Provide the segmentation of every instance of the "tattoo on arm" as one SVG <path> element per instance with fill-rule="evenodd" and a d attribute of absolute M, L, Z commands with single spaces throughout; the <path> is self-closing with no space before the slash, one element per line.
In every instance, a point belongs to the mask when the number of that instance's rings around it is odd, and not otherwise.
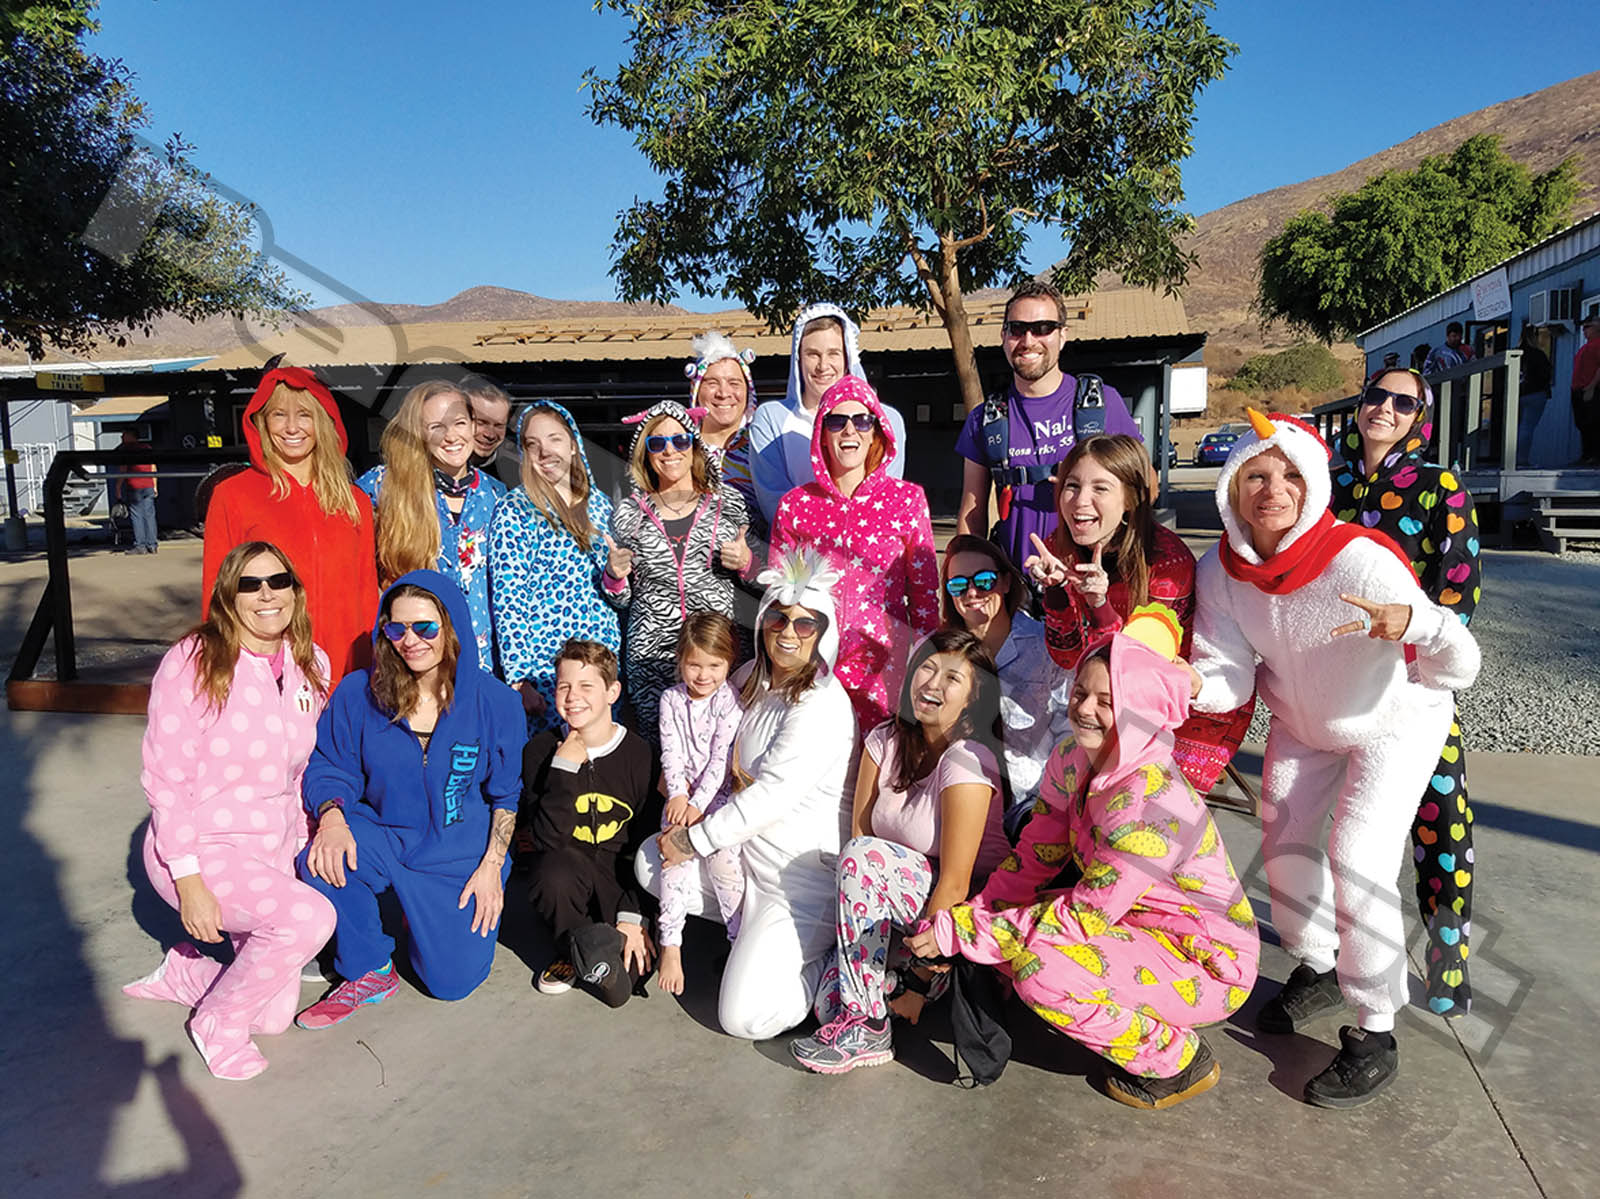
<path fill-rule="evenodd" d="M 492 819 L 489 848 L 492 854 L 503 860 L 509 851 L 515 825 L 516 813 L 508 809 L 499 809 L 494 812 Z"/>
<path fill-rule="evenodd" d="M 677 852 L 688 855 L 694 855 L 694 850 L 687 828 L 683 826 L 675 826 L 669 836 L 669 842 Z"/>

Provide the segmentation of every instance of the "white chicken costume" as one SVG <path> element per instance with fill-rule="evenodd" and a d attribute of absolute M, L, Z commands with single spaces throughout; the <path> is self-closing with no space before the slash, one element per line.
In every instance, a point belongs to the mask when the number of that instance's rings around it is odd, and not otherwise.
<path fill-rule="evenodd" d="M 1328 511 L 1330 449 L 1314 430 L 1293 418 L 1250 411 L 1253 431 L 1236 442 L 1218 478 L 1216 496 L 1226 533 L 1198 565 L 1193 664 L 1204 680 L 1193 707 L 1221 713 L 1244 703 L 1254 686 L 1273 713 L 1263 778 L 1263 850 L 1275 926 L 1289 954 L 1321 973 L 1337 965 L 1340 990 L 1358 1011 L 1361 1028 L 1388 1032 L 1407 994 L 1403 919 L 1397 880 L 1405 859 L 1410 827 L 1452 719 L 1452 692 L 1469 687 L 1479 671 L 1479 648 L 1464 624 L 1424 595 L 1401 552 L 1383 535 L 1334 519 Z M 1305 494 L 1298 518 L 1269 558 L 1259 557 L 1229 490 L 1256 457 L 1276 447 L 1304 477 Z M 1341 600 L 1341 593 L 1412 609 L 1400 643 L 1355 633 L 1334 638 L 1330 630 L 1361 617 L 1361 610 Z"/>

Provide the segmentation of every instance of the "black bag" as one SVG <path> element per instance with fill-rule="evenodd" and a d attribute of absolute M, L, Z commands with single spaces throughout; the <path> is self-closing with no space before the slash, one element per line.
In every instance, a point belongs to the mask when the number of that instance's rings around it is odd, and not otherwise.
<path fill-rule="evenodd" d="M 1011 1055 L 1012 1045 L 1005 1014 L 1006 991 L 996 971 L 957 957 L 952 960 L 951 1015 L 957 1061 L 966 1063 L 971 1079 L 957 1078 L 957 1085 L 988 1086 L 1001 1076 Z"/>

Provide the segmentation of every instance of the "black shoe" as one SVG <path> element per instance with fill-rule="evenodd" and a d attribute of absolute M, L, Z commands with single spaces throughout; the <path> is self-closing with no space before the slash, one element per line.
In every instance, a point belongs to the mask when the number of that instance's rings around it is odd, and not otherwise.
<path fill-rule="evenodd" d="M 1292 1034 L 1296 1028 L 1322 1012 L 1335 1010 L 1344 1005 L 1335 970 L 1319 973 L 1309 966 L 1302 963 L 1294 969 L 1279 994 L 1265 1004 L 1256 1016 L 1256 1027 L 1261 1032 L 1280 1035 Z"/>
<path fill-rule="evenodd" d="M 1174 1106 L 1211 1088 L 1220 1080 L 1221 1069 L 1203 1036 L 1198 1039 L 1196 1051 L 1188 1066 L 1173 1078 L 1148 1078 L 1138 1076 L 1112 1065 L 1105 1079 L 1106 1091 L 1109 1097 L 1128 1106 L 1149 1110 L 1161 1110 Z"/>
<path fill-rule="evenodd" d="M 1371 1100 L 1394 1079 L 1398 1072 L 1398 1054 L 1397 1043 L 1392 1033 L 1372 1032 L 1349 1026 L 1340 1029 L 1341 1049 L 1330 1065 L 1307 1083 L 1303 1097 L 1307 1103 L 1318 1107 L 1339 1109 L 1359 1106 Z"/>

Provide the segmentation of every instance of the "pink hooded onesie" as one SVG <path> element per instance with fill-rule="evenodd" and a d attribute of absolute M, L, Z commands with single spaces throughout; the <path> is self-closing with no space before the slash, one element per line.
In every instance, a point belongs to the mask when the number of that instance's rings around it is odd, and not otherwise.
<path fill-rule="evenodd" d="M 167 652 L 152 681 L 141 780 L 152 811 L 142 854 L 147 875 L 161 897 L 178 909 L 177 879 L 198 873 L 220 905 L 220 924 L 233 939 L 234 961 L 225 967 L 185 940 L 172 948 L 154 973 L 123 988 L 130 996 L 174 1001 L 193 1009 L 189 1033 L 215 1076 L 246 1079 L 267 1066 L 249 1036 L 284 1032 L 298 1008 L 301 970 L 331 937 L 336 918 L 329 902 L 295 877 L 294 858 L 309 836 L 299 785 L 315 741 L 317 720 L 326 700 L 304 676 L 285 648 L 281 690 L 270 659 L 241 649 L 226 702 L 218 712 L 195 687 L 196 639 L 187 637 Z M 318 648 L 315 657 L 325 680 L 330 672 L 327 656 Z"/>
<path fill-rule="evenodd" d="M 861 729 L 871 729 L 893 714 L 912 642 L 939 626 L 938 569 L 927 499 L 920 485 L 892 477 L 888 467 L 899 451 L 894 432 L 873 389 L 861 379 L 849 375 L 829 387 L 819 403 L 811 441 L 815 481 L 794 488 L 781 499 L 773 526 L 769 562 L 774 566 L 798 547 L 811 547 L 822 553 L 842 577 L 835 588 L 840 644 L 836 673 L 849 695 Z M 824 419 L 835 407 L 850 401 L 861 402 L 878 420 L 877 434 L 884 446 L 883 461 L 846 497 L 834 483 L 824 451 Z"/>
<path fill-rule="evenodd" d="M 1003 862 L 973 901 L 938 914 L 931 924 L 941 952 L 999 967 L 1012 978 L 1019 997 L 1048 1023 L 1133 1073 L 1167 1079 L 1186 1068 L 1199 1045 L 1195 1027 L 1224 1020 L 1244 1003 L 1256 979 L 1260 946 L 1256 922 L 1211 815 L 1172 760 L 1173 734 L 1188 714 L 1188 672 L 1132 635 L 1120 632 L 1099 643 L 1110 668 L 1116 741 L 1100 773 L 1090 778 L 1088 756 L 1069 739 L 1050 756 L 1036 806 L 1015 853 Z M 1069 890 L 1044 891 L 1069 859 L 1081 869 L 1081 880 Z"/>

